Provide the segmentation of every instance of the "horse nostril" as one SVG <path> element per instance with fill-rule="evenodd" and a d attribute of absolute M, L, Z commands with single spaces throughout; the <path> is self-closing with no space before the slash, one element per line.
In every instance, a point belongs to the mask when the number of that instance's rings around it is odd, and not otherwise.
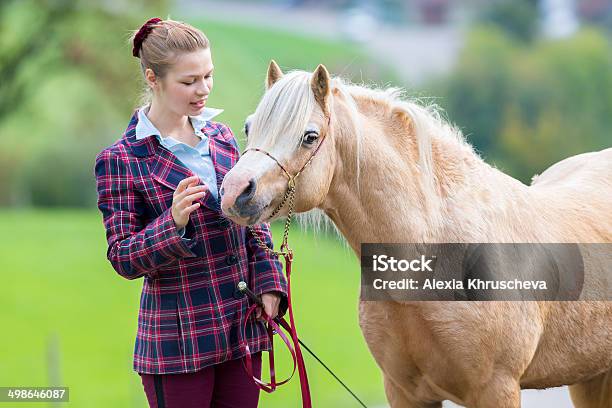
<path fill-rule="evenodd" d="M 247 202 L 254 196 L 256 189 L 256 182 L 254 178 L 250 180 L 248 185 L 245 189 L 238 197 L 236 200 L 236 204 L 239 206 L 243 205 Z"/>
<path fill-rule="evenodd" d="M 220 196 L 223 196 L 225 191 L 224 188 L 225 187 L 221 187 L 220 191 L 219 192 Z"/>

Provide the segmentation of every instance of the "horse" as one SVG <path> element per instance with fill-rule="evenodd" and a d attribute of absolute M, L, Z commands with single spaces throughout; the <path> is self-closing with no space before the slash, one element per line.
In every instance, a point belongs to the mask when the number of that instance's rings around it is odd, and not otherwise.
<path fill-rule="evenodd" d="M 435 106 L 404 98 L 398 89 L 373 89 L 331 76 L 325 66 L 319 65 L 314 72 L 296 71 L 285 73 L 271 60 L 265 83 L 266 90 L 253 114 L 246 119 L 247 150 L 223 179 L 221 209 L 232 221 L 247 226 L 287 216 L 287 208 L 277 210 L 288 188 L 287 176 L 302 171 L 295 183 L 294 211 L 310 214 L 314 211 L 330 219 L 359 259 L 362 243 L 410 242 L 415 243 L 465 243 L 476 242 L 517 243 L 612 243 L 612 149 L 577 155 L 557 163 L 533 179 L 529 186 L 485 163 L 456 127 L 450 124 Z M 367 345 L 382 373 L 386 397 L 391 407 L 436 408 L 446 399 L 471 408 L 519 408 L 521 389 L 540 389 L 569 385 L 572 400 L 577 408 L 612 408 L 612 303 L 601 299 L 594 301 L 359 301 L 359 324 Z"/>

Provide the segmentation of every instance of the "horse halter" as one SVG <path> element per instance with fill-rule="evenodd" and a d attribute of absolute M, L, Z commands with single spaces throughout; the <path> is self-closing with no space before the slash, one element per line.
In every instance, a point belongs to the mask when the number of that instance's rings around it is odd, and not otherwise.
<path fill-rule="evenodd" d="M 272 159 L 281 169 L 288 179 L 287 188 L 280 203 L 271 213 L 270 218 L 273 218 L 285 205 L 289 201 L 289 207 L 282 243 L 278 252 L 273 250 L 266 245 L 254 231 L 250 228 L 260 247 L 269 252 L 278 255 L 290 256 L 292 259 L 292 252 L 288 245 L 288 234 L 294 207 L 296 180 L 301 174 L 306 167 L 310 164 L 320 149 L 330 129 L 331 113 L 328 116 L 326 133 L 322 137 L 314 151 L 310 155 L 308 159 L 295 175 L 291 175 L 287 169 L 282 165 L 278 159 L 268 152 L 259 148 L 248 148 L 243 151 L 243 155 L 249 151 L 255 151 L 263 153 Z"/>
<path fill-rule="evenodd" d="M 245 340 L 243 347 L 245 352 L 246 370 L 253 379 L 259 388 L 267 392 L 273 392 L 277 386 L 288 382 L 297 369 L 299 373 L 303 408 L 312 408 L 312 404 L 307 374 L 303 357 L 300 346 L 301 342 L 297 333 L 294 319 L 291 292 L 291 275 L 293 252 L 288 245 L 288 235 L 294 207 L 295 190 L 296 186 L 295 180 L 311 162 L 322 146 L 329 129 L 331 115 L 328 115 L 326 134 L 320 140 L 318 145 L 306 162 L 295 175 L 291 175 L 287 169 L 272 155 L 267 151 L 257 148 L 246 149 L 243 154 L 250 150 L 262 152 L 275 161 L 288 178 L 287 189 L 280 203 L 271 214 L 271 218 L 278 213 L 288 201 L 289 205 L 287 219 L 285 225 L 283 240 L 279 251 L 275 251 L 264 242 L 256 231 L 250 226 L 248 227 L 258 246 L 268 253 L 284 257 L 287 283 L 287 310 L 289 317 L 289 323 L 282 318 L 276 318 L 279 323 L 290 335 L 291 341 L 282 331 L 278 324 L 266 314 L 262 303 L 252 294 L 254 302 L 246 312 L 242 338 L 246 339 L 246 323 L 255 311 L 257 307 L 261 307 L 263 316 L 267 323 L 267 330 L 270 341 L 273 345 L 273 333 L 278 333 L 289 349 L 293 358 L 294 366 L 291 376 L 284 381 L 276 382 L 274 367 L 274 358 L 273 349 L 269 351 L 270 374 L 271 379 L 269 383 L 264 382 L 253 374 L 250 348 Z M 241 292 L 246 292 L 246 286 L 242 281 L 238 288 Z"/>

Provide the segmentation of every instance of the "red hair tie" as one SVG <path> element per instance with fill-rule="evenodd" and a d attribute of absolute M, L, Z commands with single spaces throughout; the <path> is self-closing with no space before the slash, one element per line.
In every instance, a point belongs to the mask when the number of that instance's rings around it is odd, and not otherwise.
<path fill-rule="evenodd" d="M 139 52 L 142 46 L 143 42 L 152 30 L 153 29 L 152 25 L 163 21 L 159 18 L 152 18 L 145 22 L 136 34 L 133 41 L 133 56 L 139 58 Z"/>

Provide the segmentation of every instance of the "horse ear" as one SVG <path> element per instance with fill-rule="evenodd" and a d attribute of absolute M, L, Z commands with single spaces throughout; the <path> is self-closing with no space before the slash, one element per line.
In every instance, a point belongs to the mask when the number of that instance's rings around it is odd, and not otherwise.
<path fill-rule="evenodd" d="M 324 65 L 320 64 L 316 69 L 313 75 L 311 82 L 311 87 L 317 102 L 326 113 L 327 110 L 327 99 L 330 93 L 330 77 L 328 72 Z"/>
<path fill-rule="evenodd" d="M 281 78 L 282 78 L 284 74 L 280 68 L 274 60 L 271 60 L 268 68 L 267 75 L 266 85 L 266 89 L 268 89 Z"/>

